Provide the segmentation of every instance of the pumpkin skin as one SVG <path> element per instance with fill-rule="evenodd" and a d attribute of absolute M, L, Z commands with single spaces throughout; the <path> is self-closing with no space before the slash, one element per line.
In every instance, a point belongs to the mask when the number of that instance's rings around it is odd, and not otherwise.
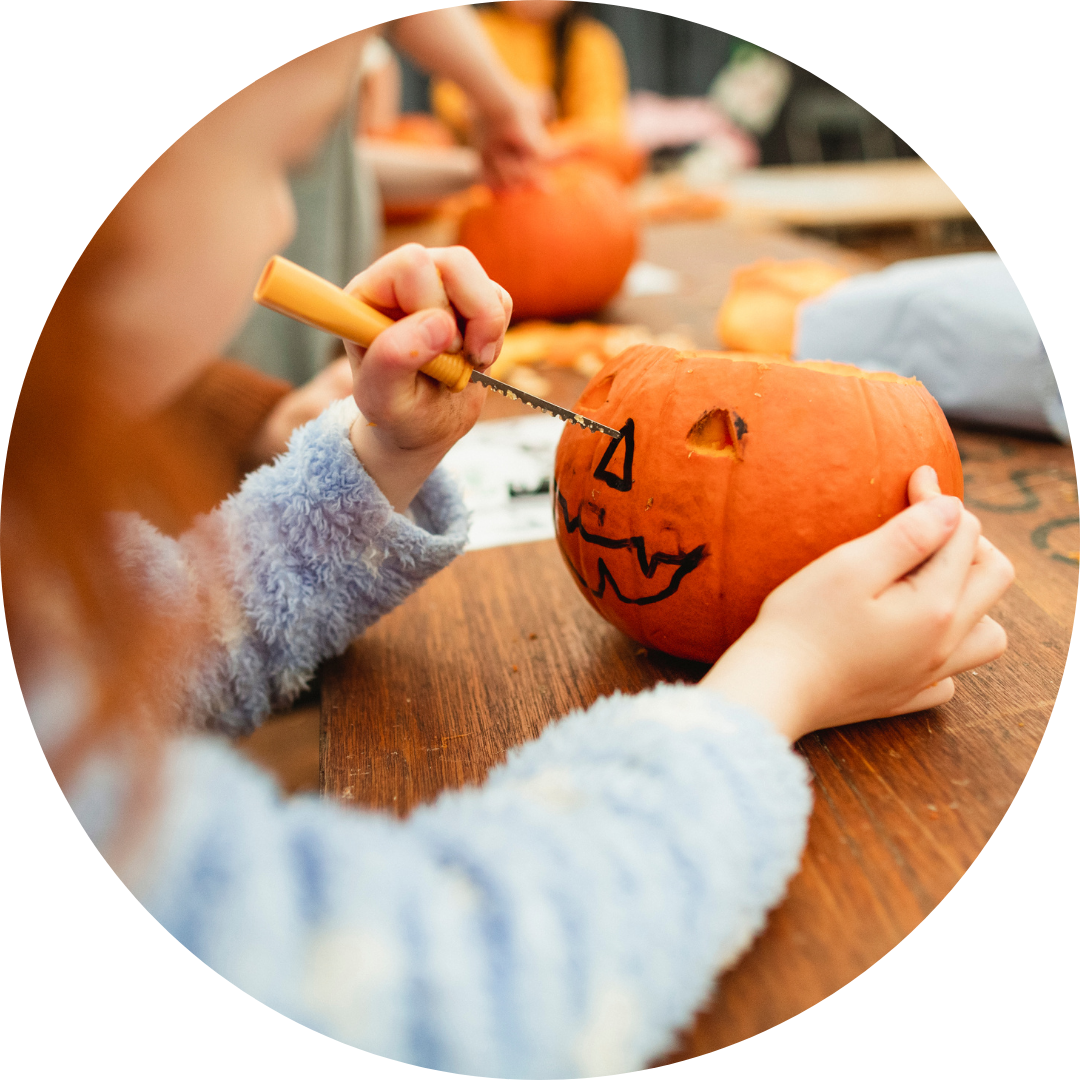
<path fill-rule="evenodd" d="M 763 259 L 733 271 L 729 290 L 719 310 L 716 325 L 717 339 L 725 349 L 762 353 L 790 354 L 793 350 L 797 306 L 805 300 L 821 294 L 850 275 L 837 267 L 817 259 L 787 260 Z"/>
<path fill-rule="evenodd" d="M 600 135 L 587 123 L 572 119 L 560 119 L 547 123 L 547 132 L 562 154 L 583 159 L 596 166 L 608 170 L 622 184 L 631 184 L 644 173 L 648 160 L 648 153 L 620 137 Z"/>
<path fill-rule="evenodd" d="M 869 532 L 906 507 L 908 478 L 920 464 L 936 468 L 943 493 L 963 497 L 963 476 L 955 441 L 938 404 L 918 381 L 884 373 L 868 373 L 848 365 L 742 353 L 680 352 L 657 345 L 631 346 L 606 364 L 588 384 L 575 411 L 624 432 L 621 442 L 567 424 L 557 449 L 553 493 L 557 543 L 584 596 L 603 617 L 641 643 L 684 658 L 711 663 L 750 626 L 766 596 L 789 576 L 834 547 Z"/>
<path fill-rule="evenodd" d="M 458 242 L 473 252 L 489 276 L 507 289 L 513 300 L 515 318 L 551 318 L 583 315 L 598 310 L 617 293 L 638 249 L 638 222 L 626 192 L 607 172 L 575 161 L 543 169 L 536 184 L 487 193 L 481 205 L 470 206 L 461 219 Z"/>

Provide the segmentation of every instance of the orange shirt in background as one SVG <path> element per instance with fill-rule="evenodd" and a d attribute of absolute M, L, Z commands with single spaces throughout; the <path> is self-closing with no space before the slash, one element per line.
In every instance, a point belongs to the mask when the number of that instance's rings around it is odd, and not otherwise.
<path fill-rule="evenodd" d="M 604 141 L 625 139 L 625 107 L 628 94 L 628 80 L 625 59 L 617 37 L 603 24 L 585 15 L 575 19 L 570 32 L 564 66 L 564 84 L 558 110 L 559 128 L 571 128 Z M 553 90 L 555 75 L 554 23 L 528 21 L 499 9 L 484 9 L 478 13 L 485 30 L 510 72 L 526 87 L 537 90 Z M 467 100 L 457 85 L 446 80 L 437 80 L 432 87 L 432 110 L 462 136 L 467 131 Z"/>

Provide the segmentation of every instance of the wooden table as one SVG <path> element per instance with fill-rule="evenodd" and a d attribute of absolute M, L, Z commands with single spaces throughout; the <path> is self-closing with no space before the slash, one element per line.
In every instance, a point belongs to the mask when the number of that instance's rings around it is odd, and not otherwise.
<path fill-rule="evenodd" d="M 815 258 L 831 263 L 853 274 L 879 269 L 884 263 L 825 241 L 799 236 L 782 229 L 743 224 L 725 217 L 717 220 L 653 225 L 644 230 L 639 259 L 677 271 L 681 284 L 676 294 L 616 298 L 601 315 L 603 321 L 644 324 L 655 332 L 678 331 L 690 337 L 699 348 L 719 348 L 714 328 L 718 309 L 728 290 L 733 269 L 762 258 L 788 259 Z"/>
<path fill-rule="evenodd" d="M 935 172 L 919 159 L 891 160 L 766 167 L 738 174 L 731 180 L 725 193 L 731 204 L 731 221 L 766 228 L 788 227 L 808 231 L 889 262 L 901 259 L 993 249 L 965 207 Z"/>
<path fill-rule="evenodd" d="M 934 171 L 918 158 L 891 160 L 766 167 L 736 174 L 728 186 L 733 215 L 742 220 L 793 226 L 835 226 L 937 221 L 970 217 L 966 208 Z"/>
<path fill-rule="evenodd" d="M 874 963 L 931 912 L 978 854 L 1014 797 L 1036 750 L 1057 693 L 1071 631 L 1080 544 L 1072 453 L 1057 444 L 984 433 L 960 432 L 969 506 L 981 515 L 987 535 L 1015 562 L 1018 581 L 994 613 L 1009 633 L 1011 648 L 998 662 L 959 678 L 955 701 L 938 710 L 814 734 L 797 746 L 812 767 L 815 801 L 803 866 L 752 948 L 724 978 L 664 1061 L 701 1054 L 758 1033 L 819 1001 Z M 643 649 L 601 620 L 578 593 L 552 541 L 467 553 L 374 627 L 323 673 L 320 788 L 330 797 L 403 815 L 444 789 L 480 781 L 510 748 L 534 737 L 551 721 L 616 689 L 634 692 L 663 680 L 698 679 L 704 668 Z M 645 257 L 684 269 L 692 297 L 682 296 L 666 311 L 670 320 L 696 314 L 694 337 L 707 346 L 704 299 L 712 310 L 720 274 L 710 269 L 709 245 L 724 237 L 717 226 L 665 227 L 651 232 Z M 563 399 L 576 392 L 565 380 L 554 388 Z M 642 313 L 623 306 L 616 313 L 639 321 Z M 697 271 L 686 244 L 701 256 Z M 499 399 L 492 416 L 509 406 Z"/>

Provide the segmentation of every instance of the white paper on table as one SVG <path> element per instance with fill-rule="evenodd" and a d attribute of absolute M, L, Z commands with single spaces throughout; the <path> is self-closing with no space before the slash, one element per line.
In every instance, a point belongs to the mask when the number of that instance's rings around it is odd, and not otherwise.
<path fill-rule="evenodd" d="M 624 280 L 621 290 L 622 297 L 629 298 L 675 294 L 679 291 L 681 280 L 680 275 L 674 270 L 644 261 L 639 260 L 631 265 Z"/>
<path fill-rule="evenodd" d="M 554 538 L 554 524 L 551 506 L 551 490 L 555 452 L 564 424 L 553 416 L 539 415 L 478 424 L 449 451 L 443 464 L 462 490 L 465 504 L 472 515 L 467 550 Z"/>

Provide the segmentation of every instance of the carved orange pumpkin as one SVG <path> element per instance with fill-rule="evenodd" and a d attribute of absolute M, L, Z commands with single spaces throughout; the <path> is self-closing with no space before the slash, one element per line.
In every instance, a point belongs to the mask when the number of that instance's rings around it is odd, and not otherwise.
<path fill-rule="evenodd" d="M 733 271 L 729 290 L 719 310 L 716 325 L 717 340 L 727 349 L 788 354 L 792 353 L 797 307 L 805 300 L 823 293 L 849 275 L 846 271 L 818 259 L 788 260 L 763 259 Z"/>
<path fill-rule="evenodd" d="M 639 642 L 678 656 L 712 662 L 750 626 L 767 594 L 796 571 L 837 545 L 867 533 L 904 508 L 909 475 L 922 464 L 935 466 L 944 493 L 962 496 L 963 478 L 955 441 L 938 404 L 917 380 L 821 361 L 794 362 L 782 357 L 741 353 L 679 352 L 659 346 L 633 346 L 606 364 L 589 383 L 575 409 L 624 433 L 619 442 L 568 424 L 560 440 L 555 465 L 554 507 L 557 542 L 583 594 L 600 614 Z"/>
<path fill-rule="evenodd" d="M 582 315 L 599 309 L 617 293 L 637 251 L 637 220 L 625 190 L 605 171 L 579 163 L 567 163 L 545 169 L 536 184 L 487 193 L 483 203 L 467 209 L 460 223 L 459 242 L 474 253 L 490 277 L 510 291 L 516 318 L 546 318 Z"/>

